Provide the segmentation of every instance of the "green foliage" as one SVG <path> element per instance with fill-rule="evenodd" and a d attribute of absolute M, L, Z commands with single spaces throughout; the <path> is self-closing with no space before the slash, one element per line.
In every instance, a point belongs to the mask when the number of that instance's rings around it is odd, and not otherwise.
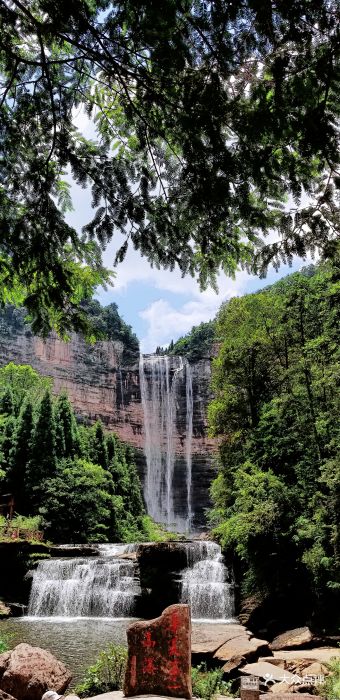
<path fill-rule="evenodd" d="M 122 361 L 123 365 L 128 364 L 132 364 L 138 360 L 139 354 L 139 341 L 129 325 L 126 324 L 119 314 L 117 304 L 114 302 L 103 308 L 97 300 L 83 302 L 82 306 L 88 317 L 96 337 L 122 342 L 124 346 Z"/>
<path fill-rule="evenodd" d="M 100 653 L 97 662 L 88 669 L 82 682 L 77 685 L 74 692 L 81 697 L 86 697 L 94 695 L 122 689 L 124 681 L 127 662 L 127 649 L 121 645 L 111 644 L 108 648 Z"/>
<path fill-rule="evenodd" d="M 340 695 L 340 660 L 335 657 L 328 665 L 330 671 L 330 675 L 326 677 L 325 683 L 320 687 L 320 694 L 328 700 L 338 700 Z"/>
<path fill-rule="evenodd" d="M 203 700 L 210 700 L 219 694 L 231 697 L 231 683 L 223 681 L 223 677 L 224 673 L 222 669 L 218 668 L 209 671 L 205 663 L 201 663 L 196 667 L 192 667 L 192 689 L 194 697 L 200 698 Z"/>
<path fill-rule="evenodd" d="M 29 365 L 17 365 L 12 362 L 0 368 L 0 390 L 7 391 L 9 387 L 15 397 L 16 411 L 18 406 L 22 404 L 24 398 L 28 398 L 33 404 L 41 400 L 46 391 L 52 390 L 53 382 L 51 378 L 42 376 Z M 2 312 L 1 317 L 3 317 L 6 328 L 16 327 L 20 330 L 24 329 L 23 314 L 20 310 L 14 317 L 16 321 L 13 321 L 13 309 L 8 307 Z"/>
<path fill-rule="evenodd" d="M 42 518 L 39 516 L 33 516 L 29 517 L 16 514 L 14 518 L 12 519 L 11 523 L 11 527 L 15 528 L 19 528 L 23 530 L 33 531 L 37 531 L 41 528 L 42 522 Z"/>
<path fill-rule="evenodd" d="M 340 473 L 339 469 L 340 439 L 339 425 L 333 418 L 339 414 L 340 350 L 339 333 L 340 261 L 336 258 L 333 264 L 321 264 L 313 270 L 292 275 L 261 292 L 233 299 L 222 307 L 217 319 L 217 340 L 221 348 L 213 367 L 213 386 L 215 397 L 208 410 L 211 434 L 220 438 L 219 472 L 211 490 L 214 505 L 210 520 L 224 548 L 237 556 L 243 575 L 243 593 L 248 594 L 258 591 L 279 594 L 304 588 L 307 596 L 312 595 L 315 606 L 340 591 Z M 336 608 L 336 599 L 328 606 Z"/>
<path fill-rule="evenodd" d="M 52 541 L 63 542 L 74 542 L 139 541 L 145 538 L 143 519 L 145 513 L 140 483 L 135 463 L 134 451 L 114 435 L 105 433 L 100 422 L 91 427 L 78 426 L 69 400 L 65 392 L 54 400 L 46 387 L 41 400 L 33 402 L 30 397 L 36 397 L 45 383 L 39 383 L 39 375 L 30 368 L 11 365 L 9 372 L 4 368 L 3 376 L 19 377 L 24 376 L 34 380 L 24 391 L 19 383 L 14 382 L 13 405 L 17 407 L 17 414 L 9 414 L 8 387 L 4 388 L 4 399 L 0 413 L 0 476 L 2 487 L 14 495 L 15 509 L 22 514 L 12 522 L 22 529 L 37 530 L 40 520 L 46 536 Z"/>
<path fill-rule="evenodd" d="M 178 540 L 179 538 L 178 534 L 169 532 L 169 531 L 163 529 L 159 524 L 155 523 L 151 517 L 145 514 L 142 518 L 142 528 L 143 540 L 147 542 L 152 542 L 150 541 L 158 542 L 172 540 Z"/>
<path fill-rule="evenodd" d="M 2 632 L 0 639 L 0 654 L 1 654 L 9 650 L 9 641 L 6 635 L 5 637 Z"/>
<path fill-rule="evenodd" d="M 185 355 L 190 362 L 196 362 L 203 358 L 210 358 L 212 353 L 212 349 L 215 333 L 215 321 L 208 321 L 210 322 L 202 323 L 196 327 L 194 326 L 189 333 L 174 343 L 172 342 L 166 350 L 158 348 L 159 353 L 164 352 L 173 355 Z"/>
<path fill-rule="evenodd" d="M 53 477 L 56 469 L 56 426 L 51 395 L 47 390 L 42 400 L 39 407 L 36 421 L 32 432 L 31 453 L 31 459 L 27 466 L 27 490 L 29 494 L 29 502 L 34 506 L 39 506 L 43 500 L 44 496 L 43 484 L 45 479 Z"/>
<path fill-rule="evenodd" d="M 45 530 L 47 537 L 61 543 L 74 542 L 95 542 L 108 541 L 110 513 L 113 505 L 110 495 L 110 481 L 109 474 L 100 466 L 81 459 L 74 460 L 59 460 L 56 475 L 43 481 L 44 497 L 41 502 L 39 510 L 45 520 Z"/>
<path fill-rule="evenodd" d="M 2 41 L 0 54 L 2 151 L 0 277 L 1 300 L 5 303 L 25 304 L 34 318 L 34 328 L 65 330 L 84 326 L 85 320 L 80 300 L 91 297 L 95 287 L 109 279 L 100 256 L 117 229 L 126 237 L 116 256 L 117 263 L 123 261 L 130 243 L 154 264 L 198 276 L 202 286 L 215 282 L 219 267 L 232 276 L 239 264 L 263 272 L 269 263 L 291 262 L 292 257 L 320 248 L 325 255 L 332 255 L 337 232 L 338 136 L 337 4 L 335 0 L 297 0 L 293 3 L 264 3 L 260 0 L 208 3 L 198 0 L 133 3 L 120 1 L 62 2 L 0 0 Z M 94 214 L 80 237 L 65 219 L 71 206 L 69 170 L 78 185 L 91 188 Z M 74 124 L 74 113 L 82 106 L 95 125 L 94 139 L 85 138 Z M 283 238 L 264 245 L 264 239 L 270 230 Z M 301 203 L 303 193 L 308 194 L 308 206 Z"/>

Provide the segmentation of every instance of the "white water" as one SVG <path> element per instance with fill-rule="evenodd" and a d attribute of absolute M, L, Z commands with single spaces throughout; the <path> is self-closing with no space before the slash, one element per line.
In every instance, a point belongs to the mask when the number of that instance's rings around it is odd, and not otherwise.
<path fill-rule="evenodd" d="M 190 530 L 192 519 L 192 456 L 193 412 L 192 372 L 189 363 L 181 357 L 174 357 L 154 355 L 146 356 L 140 355 L 140 381 L 145 430 L 145 450 L 147 469 L 144 492 L 148 512 L 157 522 L 177 531 Z M 185 441 L 187 511 L 184 517 L 175 512 L 173 483 L 176 452 L 176 422 L 179 408 L 180 388 L 184 380 L 186 388 L 186 432 Z"/>
<path fill-rule="evenodd" d="M 197 541 L 188 545 L 188 568 L 182 572 L 181 595 L 181 603 L 188 603 L 191 607 L 191 615 L 194 620 L 232 621 L 233 616 L 233 595 L 232 586 L 228 581 L 228 572 L 224 564 L 220 546 L 214 542 L 202 541 Z"/>
<path fill-rule="evenodd" d="M 193 426 L 193 396 L 192 373 L 192 369 L 189 363 L 187 361 L 186 368 L 186 456 L 187 478 L 187 531 L 191 533 L 192 523 L 192 448 Z"/>
<path fill-rule="evenodd" d="M 123 409 L 125 408 L 124 403 L 124 389 L 122 373 L 121 369 L 119 369 L 120 390 L 121 396 L 121 408 Z"/>
<path fill-rule="evenodd" d="M 134 563 L 127 559 L 119 559 L 119 555 L 131 551 L 132 545 L 98 545 L 102 556 L 97 557 L 62 559 L 57 559 L 39 562 L 37 569 L 34 573 L 28 611 L 29 616 L 66 618 L 75 617 L 108 617 L 113 618 L 128 617 L 133 614 L 135 598 L 140 592 L 139 582 L 136 580 Z"/>

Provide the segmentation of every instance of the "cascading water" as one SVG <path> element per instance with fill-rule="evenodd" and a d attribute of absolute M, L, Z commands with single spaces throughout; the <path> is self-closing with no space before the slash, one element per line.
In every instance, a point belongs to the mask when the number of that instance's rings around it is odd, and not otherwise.
<path fill-rule="evenodd" d="M 135 545 L 99 545 L 99 551 L 102 556 L 96 557 L 40 561 L 37 569 L 34 573 L 28 611 L 28 615 L 33 616 L 54 617 L 127 617 L 133 615 L 135 598 L 140 592 L 139 582 L 135 577 L 135 569 L 133 561 L 126 559 L 119 559 L 119 555 L 135 549 Z"/>
<path fill-rule="evenodd" d="M 214 542 L 202 541 L 196 541 L 189 544 L 187 548 L 188 568 L 182 572 L 181 591 L 181 603 L 190 603 L 192 618 L 198 620 L 230 621 L 233 616 L 233 597 L 232 584 L 227 582 L 228 572 L 224 564 L 220 546 Z"/>
<path fill-rule="evenodd" d="M 192 373 L 192 369 L 189 363 L 187 361 L 186 368 L 186 456 L 187 478 L 187 531 L 190 532 L 192 525 L 192 448 L 193 426 L 193 394 Z"/>
<path fill-rule="evenodd" d="M 148 513 L 158 522 L 177 531 L 190 530 L 192 518 L 192 461 L 193 407 L 192 372 L 188 362 L 182 358 L 156 355 L 140 356 L 140 381 L 145 430 L 145 450 L 147 469 L 144 490 Z M 175 512 L 173 484 L 176 452 L 176 422 L 180 401 L 180 392 L 183 380 L 185 380 L 186 442 L 185 452 L 186 468 L 186 518 Z"/>

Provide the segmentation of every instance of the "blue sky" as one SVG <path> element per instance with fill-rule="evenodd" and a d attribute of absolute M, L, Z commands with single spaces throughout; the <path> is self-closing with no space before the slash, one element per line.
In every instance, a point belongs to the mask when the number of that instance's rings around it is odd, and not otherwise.
<path fill-rule="evenodd" d="M 222 302 L 232 297 L 256 290 L 273 282 L 291 272 L 300 268 L 304 263 L 300 260 L 296 260 L 292 269 L 282 266 L 278 273 L 271 269 L 264 281 L 243 271 L 238 272 L 234 281 L 221 274 L 219 278 L 219 291 L 217 295 L 211 288 L 201 293 L 196 281 L 190 277 L 182 278 L 179 271 L 158 270 L 154 268 L 137 251 L 130 249 L 123 263 L 117 268 L 114 286 L 105 291 L 99 288 L 97 297 L 103 305 L 116 302 L 120 312 L 125 321 L 130 324 L 140 340 L 142 352 L 153 352 L 158 345 L 166 345 L 189 331 L 191 327 L 214 317 Z M 68 222 L 79 231 L 91 219 L 91 193 L 73 184 L 72 191 L 74 211 L 68 215 Z M 123 239 L 118 233 L 103 255 L 106 266 L 112 268 L 115 253 Z M 76 125 L 90 138 L 93 134 L 93 127 L 84 115 L 80 113 L 75 118 Z"/>

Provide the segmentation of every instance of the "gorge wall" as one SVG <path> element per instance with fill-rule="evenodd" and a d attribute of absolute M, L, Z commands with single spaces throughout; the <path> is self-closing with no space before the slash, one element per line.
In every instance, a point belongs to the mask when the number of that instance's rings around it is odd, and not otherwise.
<path fill-rule="evenodd" d="M 62 389 L 66 390 L 80 420 L 92 422 L 100 419 L 108 430 L 115 431 L 120 438 L 138 449 L 138 465 L 142 481 L 146 481 L 147 468 L 144 453 L 146 435 L 142 402 L 139 366 L 138 361 L 128 365 L 124 360 L 124 347 L 122 342 L 110 340 L 89 344 L 79 335 L 72 334 L 69 342 L 65 343 L 53 334 L 44 340 L 33 335 L 28 325 L 24 323 L 22 311 L 14 309 L 8 309 L 0 315 L 0 367 L 11 361 L 17 364 L 29 364 L 43 375 L 52 377 L 54 381 L 53 391 L 58 394 Z M 201 529 L 205 521 L 204 512 L 209 504 L 209 485 L 211 481 L 214 444 L 207 436 L 206 410 L 210 395 L 209 387 L 211 370 L 209 358 L 199 361 L 191 366 L 192 388 L 192 432 L 190 442 L 192 483 L 191 488 L 192 512 L 192 529 Z M 176 406 L 173 439 L 174 458 L 173 471 L 174 508 L 178 516 L 185 520 L 184 513 L 186 509 L 187 495 L 184 480 L 187 469 L 187 402 L 185 381 L 180 380 L 175 398 Z M 171 377 L 178 368 L 178 357 L 169 357 Z"/>

